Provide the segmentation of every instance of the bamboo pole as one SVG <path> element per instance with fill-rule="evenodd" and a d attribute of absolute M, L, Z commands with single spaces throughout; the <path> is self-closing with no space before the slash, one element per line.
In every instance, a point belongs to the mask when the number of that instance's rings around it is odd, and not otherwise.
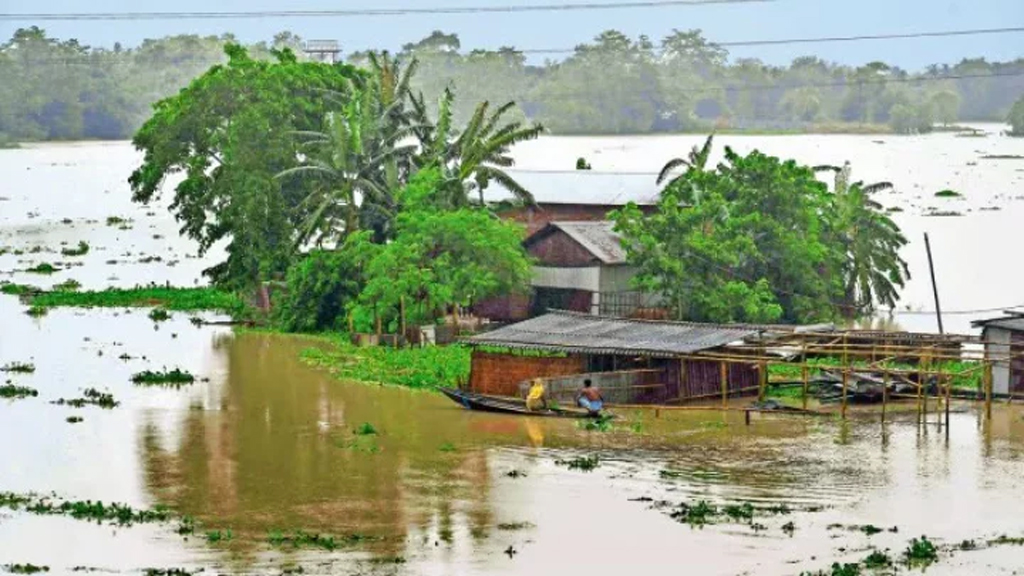
<path fill-rule="evenodd" d="M 985 402 L 986 418 L 990 421 L 992 417 L 993 376 L 993 371 L 991 362 L 986 362 L 985 369 L 983 376 L 983 383 L 985 391 Z"/>
<path fill-rule="evenodd" d="M 728 402 L 728 364 L 723 360 L 720 364 L 720 374 L 721 396 L 722 404 L 723 408 L 727 406 Z"/>
<path fill-rule="evenodd" d="M 922 416 L 925 421 L 927 420 L 928 406 L 928 391 L 927 380 L 930 374 L 929 370 L 930 366 L 929 356 L 927 353 L 923 356 L 922 360 L 924 368 L 920 373 L 920 381 L 919 383 L 922 390 Z"/>
<path fill-rule="evenodd" d="M 946 379 L 945 410 L 945 418 L 947 430 L 946 431 L 948 437 L 950 423 L 951 407 L 950 407 L 952 396 L 951 392 L 953 383 L 953 379 L 947 376 Z"/>
<path fill-rule="evenodd" d="M 888 371 L 885 371 L 883 377 L 883 385 L 882 404 L 881 419 L 884 424 L 886 417 L 886 412 L 889 394 L 888 390 L 890 383 L 890 375 Z"/>
<path fill-rule="evenodd" d="M 802 407 L 805 411 L 807 409 L 808 401 L 808 395 L 809 373 L 808 366 L 804 363 L 801 367 L 802 385 Z"/>
<path fill-rule="evenodd" d="M 848 390 L 849 370 L 845 368 L 842 373 L 842 403 L 841 410 L 842 418 L 846 420 L 847 414 Z"/>

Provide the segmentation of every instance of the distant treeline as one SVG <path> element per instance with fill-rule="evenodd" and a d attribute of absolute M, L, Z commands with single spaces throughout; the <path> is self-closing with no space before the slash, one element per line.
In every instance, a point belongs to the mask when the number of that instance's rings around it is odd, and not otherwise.
<path fill-rule="evenodd" d="M 616 31 L 607 31 L 562 58 L 531 66 L 525 54 L 513 48 L 463 52 L 458 36 L 439 32 L 403 47 L 400 56 L 419 60 L 416 88 L 433 100 L 449 85 L 458 93 L 456 119 L 466 121 L 477 101 L 516 101 L 530 118 L 541 122 L 554 133 L 576 134 L 702 131 L 711 128 L 745 130 L 873 130 L 884 124 L 899 132 L 929 131 L 934 124 L 952 124 L 958 121 L 1003 121 L 1015 100 L 1024 94 L 1024 58 L 1002 63 L 967 58 L 954 65 L 934 65 L 914 74 L 878 61 L 857 67 L 833 64 L 812 56 L 797 58 L 789 66 L 772 66 L 755 59 L 730 59 L 727 50 L 705 39 L 699 31 L 677 31 L 656 43 L 644 36 L 634 40 Z M 0 140 L 109 139 L 127 138 L 150 114 L 150 104 L 179 90 L 206 69 L 224 60 L 222 45 L 234 37 L 175 36 L 145 41 L 140 47 L 103 49 L 50 38 L 36 27 L 20 30 L 0 48 Z M 256 58 L 286 46 L 301 53 L 301 39 L 285 31 L 269 42 L 248 47 Z M 346 59 L 357 65 L 366 61 L 366 53 L 352 53 Z"/>

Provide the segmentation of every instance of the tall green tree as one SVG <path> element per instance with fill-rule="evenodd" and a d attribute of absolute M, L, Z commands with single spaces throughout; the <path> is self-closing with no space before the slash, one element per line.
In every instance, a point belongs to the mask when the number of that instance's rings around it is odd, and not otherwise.
<path fill-rule="evenodd" d="M 483 207 L 467 206 L 453 209 L 449 203 L 443 177 L 437 167 L 419 171 L 399 194 L 400 211 L 396 220 L 396 235 L 392 241 L 378 250 L 362 271 L 367 282 L 359 298 L 360 303 L 353 311 L 355 317 L 366 319 L 378 315 L 386 322 L 394 323 L 407 303 L 407 320 L 411 322 L 431 322 L 453 306 L 467 307 L 479 300 L 494 295 L 518 291 L 528 286 L 531 272 L 530 261 L 521 244 L 522 230 L 518 225 L 495 218 Z"/>
<path fill-rule="evenodd" d="M 151 202 L 162 192 L 162 184 L 170 177 L 179 176 L 170 208 L 181 225 L 182 233 L 198 242 L 201 254 L 221 242 L 226 242 L 227 260 L 205 271 L 218 285 L 234 288 L 250 287 L 264 280 L 283 278 L 297 246 L 297 232 L 315 211 L 306 201 L 310 194 L 301 181 L 283 181 L 274 176 L 293 166 L 301 151 L 294 133 L 318 129 L 330 109 L 324 93 L 346 94 L 359 72 L 349 66 L 299 62 L 289 50 L 275 52 L 276 61 L 256 61 L 238 44 L 225 47 L 229 62 L 212 68 L 179 93 L 156 104 L 153 115 L 136 134 L 132 142 L 144 154 L 142 163 L 129 178 L 135 202 Z"/>
<path fill-rule="evenodd" d="M 899 252 L 908 243 L 901 231 L 873 196 L 895 189 L 891 182 L 869 184 L 859 181 L 851 182 L 851 167 L 848 161 L 843 167 L 819 166 L 814 170 L 834 172 L 835 176 L 832 194 L 834 216 L 832 246 L 842 251 L 842 275 L 843 279 L 842 312 L 849 319 L 874 311 L 878 305 L 894 309 L 899 298 L 899 291 L 910 277 L 909 268 Z"/>
<path fill-rule="evenodd" d="M 1024 137 L 1024 95 L 1022 95 L 1014 104 L 1006 120 L 1010 124 L 1011 128 L 1010 136 Z"/>
<path fill-rule="evenodd" d="M 676 317 L 695 320 L 764 322 L 769 321 L 805 322 L 831 319 L 842 288 L 840 274 L 844 252 L 829 242 L 834 209 L 827 188 L 808 167 L 755 152 L 743 157 L 726 147 L 725 160 L 712 170 L 690 168 L 664 188 L 656 212 L 648 216 L 632 205 L 614 215 L 617 229 L 623 234 L 630 261 L 638 267 L 638 285 L 665 296 Z M 698 150 L 685 165 L 700 165 Z"/>

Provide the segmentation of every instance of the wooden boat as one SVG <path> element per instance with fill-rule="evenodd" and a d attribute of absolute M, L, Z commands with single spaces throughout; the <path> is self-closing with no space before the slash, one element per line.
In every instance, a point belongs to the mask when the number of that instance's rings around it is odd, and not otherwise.
<path fill-rule="evenodd" d="M 560 408 L 550 408 L 546 410 L 534 411 L 527 408 L 524 400 L 518 398 L 490 396 L 459 390 L 447 388 L 441 388 L 441 392 L 454 401 L 467 409 L 488 412 L 533 416 L 571 418 L 594 418 L 599 416 L 582 409 Z"/>

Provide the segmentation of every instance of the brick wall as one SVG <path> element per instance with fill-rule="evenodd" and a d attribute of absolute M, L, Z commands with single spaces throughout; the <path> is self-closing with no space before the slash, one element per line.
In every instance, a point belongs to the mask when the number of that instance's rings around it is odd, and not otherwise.
<path fill-rule="evenodd" d="M 585 372 L 583 356 L 571 356 L 561 358 L 518 356 L 510 354 L 500 354 L 478 351 L 474 351 L 472 355 L 470 383 L 470 389 L 474 392 L 486 394 L 508 396 L 519 396 L 518 383 L 524 380 L 537 377 L 565 376 Z"/>

